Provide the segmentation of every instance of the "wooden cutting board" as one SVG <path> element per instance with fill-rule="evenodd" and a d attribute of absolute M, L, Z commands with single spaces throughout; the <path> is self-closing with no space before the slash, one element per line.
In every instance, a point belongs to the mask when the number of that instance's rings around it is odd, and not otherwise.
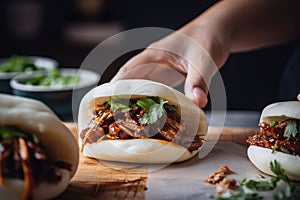
<path fill-rule="evenodd" d="M 75 175 L 70 182 L 68 187 L 63 194 L 56 198 L 57 200 L 74 199 L 90 200 L 101 199 L 110 199 L 108 200 L 122 199 L 133 200 L 131 199 L 140 200 L 145 199 L 145 194 L 149 167 L 145 166 L 122 165 L 106 162 L 102 162 L 95 159 L 88 158 L 81 155 L 79 167 Z M 247 145 L 245 141 L 248 136 L 253 134 L 256 130 L 252 128 L 225 128 L 221 129 L 217 127 L 210 127 L 209 130 L 207 140 L 210 141 L 214 140 L 232 142 L 243 145 Z M 66 125 L 72 132 L 77 139 L 77 129 L 75 124 L 71 123 L 66 123 Z M 218 137 L 219 132 L 222 134 Z"/>

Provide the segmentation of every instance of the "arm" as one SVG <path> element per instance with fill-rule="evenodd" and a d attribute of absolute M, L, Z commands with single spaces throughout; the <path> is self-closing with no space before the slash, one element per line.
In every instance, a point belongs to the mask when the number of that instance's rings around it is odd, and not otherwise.
<path fill-rule="evenodd" d="M 203 47 L 206 53 L 197 52 L 189 42 L 181 41 L 176 33 L 170 35 L 152 44 L 144 51 L 130 60 L 122 67 L 113 80 L 124 78 L 130 78 L 126 74 L 139 66 L 149 63 L 157 63 L 161 65 L 166 65 L 176 70 L 186 76 L 185 89 L 185 94 L 202 107 L 206 105 L 208 89 L 211 80 L 216 71 L 215 67 L 209 64 L 211 59 L 219 69 L 222 66 L 231 52 L 245 51 L 290 41 L 299 38 L 300 1 L 293 0 L 223 0 L 213 6 L 201 15 L 177 31 L 186 35 Z M 181 53 L 181 57 L 170 53 L 167 49 L 172 50 L 180 49 Z M 192 61 L 192 65 L 186 61 Z"/>
<path fill-rule="evenodd" d="M 219 46 L 224 46 L 228 45 L 231 52 L 235 52 L 249 50 L 290 41 L 299 37 L 300 29 L 300 2 L 296 0 L 286 0 L 282 1 L 272 0 L 223 0 L 216 4 L 184 27 L 178 31 L 189 34 L 195 39 L 202 43 L 203 43 L 202 35 L 200 34 L 203 30 L 215 36 L 219 43 Z"/>

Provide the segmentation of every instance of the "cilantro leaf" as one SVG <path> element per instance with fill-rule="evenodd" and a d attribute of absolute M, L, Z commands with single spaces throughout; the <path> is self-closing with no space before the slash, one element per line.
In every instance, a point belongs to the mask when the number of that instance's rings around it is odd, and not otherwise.
<path fill-rule="evenodd" d="M 247 187 L 251 189 L 254 189 L 258 191 L 267 191 L 272 190 L 276 187 L 277 183 L 277 179 L 274 179 L 274 177 L 266 181 L 260 181 L 250 180 L 243 184 Z"/>
<path fill-rule="evenodd" d="M 112 111 L 115 112 L 119 109 L 121 109 L 121 112 L 126 113 L 124 112 L 128 112 L 131 108 L 128 106 L 119 101 L 117 100 L 119 99 L 113 98 L 109 98 L 111 99 L 107 102 L 111 107 Z"/>
<path fill-rule="evenodd" d="M 258 194 L 260 193 L 258 193 L 243 186 L 243 187 L 233 192 L 227 192 L 220 195 L 212 195 L 208 196 L 212 199 L 219 200 L 259 200 L 264 198 Z"/>
<path fill-rule="evenodd" d="M 0 126 L 0 144 L 6 142 L 6 141 L 16 139 L 22 137 L 20 138 L 25 138 L 29 139 L 35 143 L 35 144 L 39 144 L 39 140 L 36 134 L 31 134 L 29 135 L 25 134 L 19 130 L 13 127 L 7 126 Z"/>
<path fill-rule="evenodd" d="M 296 137 L 296 136 L 298 132 L 298 127 L 297 129 L 298 124 L 296 120 L 290 120 L 287 125 L 284 132 L 284 136 L 287 137 Z"/>
<path fill-rule="evenodd" d="M 277 125 L 278 125 L 278 121 L 271 121 L 270 126 L 273 127 Z"/>
<path fill-rule="evenodd" d="M 274 154 L 276 152 L 277 148 L 277 141 L 276 141 L 272 148 L 272 154 Z"/>
<path fill-rule="evenodd" d="M 287 154 L 289 154 L 291 153 L 287 150 L 289 149 L 284 148 L 286 147 L 280 146 L 280 151 Z"/>
<path fill-rule="evenodd" d="M 153 97 L 149 97 L 157 103 L 161 104 L 164 100 L 160 97 L 156 96 L 151 96 Z"/>
<path fill-rule="evenodd" d="M 159 97 L 153 97 L 151 98 L 143 98 L 137 101 L 137 105 L 141 106 L 142 108 L 146 109 L 146 112 L 139 121 L 142 124 L 152 124 L 154 123 L 165 114 L 164 104 L 168 102 L 166 101 Z M 155 100 L 152 99 L 155 98 Z"/>
<path fill-rule="evenodd" d="M 296 188 L 294 184 L 290 181 L 288 177 L 285 173 L 285 170 L 281 167 L 280 163 L 276 160 L 273 161 L 275 162 L 270 162 L 270 168 L 272 172 L 277 176 L 273 177 L 277 179 L 277 181 L 282 180 L 285 184 L 285 188 L 274 195 L 274 199 L 291 199 L 294 194 Z"/>
<path fill-rule="evenodd" d="M 4 141 L 14 139 L 20 137 L 21 137 L 25 138 L 26 136 L 26 135 L 12 128 L 4 126 L 0 126 L 0 138 Z"/>
<path fill-rule="evenodd" d="M 273 199 L 277 200 L 296 199 L 298 198 L 300 194 L 295 192 L 296 188 L 294 184 L 290 181 L 285 172 L 278 161 L 274 159 L 274 162 L 270 162 L 270 167 L 271 171 L 276 175 L 268 180 L 261 181 L 249 180 L 247 182 L 246 178 L 240 180 L 240 186 L 237 191 L 231 192 L 227 192 L 220 195 L 211 195 L 210 198 L 217 200 L 245 200 L 264 199 L 257 191 L 268 191 L 273 190 L 277 187 L 277 183 L 281 180 L 285 184 L 283 189 L 278 191 L 274 194 Z"/>
<path fill-rule="evenodd" d="M 273 161 L 275 162 L 270 162 L 270 170 L 276 175 L 275 178 L 279 179 L 277 180 L 282 180 L 288 183 L 290 182 L 286 174 L 285 173 L 284 169 L 281 167 L 280 163 L 276 160 Z"/>
<path fill-rule="evenodd" d="M 155 105 L 156 104 L 157 104 L 153 99 L 149 98 L 142 98 L 137 101 L 137 105 L 143 108 L 143 109 L 150 110 L 151 106 Z"/>
<path fill-rule="evenodd" d="M 164 104 L 164 108 L 170 111 L 177 112 L 178 112 L 178 107 L 177 107 L 173 105 L 168 104 Z"/>

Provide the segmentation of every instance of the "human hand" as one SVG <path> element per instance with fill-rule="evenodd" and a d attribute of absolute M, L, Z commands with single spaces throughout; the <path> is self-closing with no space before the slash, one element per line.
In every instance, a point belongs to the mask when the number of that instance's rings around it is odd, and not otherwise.
<path fill-rule="evenodd" d="M 148 79 L 164 83 L 173 86 L 177 85 L 185 79 L 185 92 L 186 96 L 193 100 L 198 106 L 203 107 L 207 104 L 207 98 L 208 90 L 212 77 L 217 71 L 219 66 L 224 63 L 229 53 L 229 49 L 225 54 L 220 54 L 219 44 L 215 43 L 220 40 L 215 39 L 214 34 L 209 34 L 203 30 L 197 33 L 198 42 L 193 39 L 194 30 L 186 27 L 152 44 L 142 52 L 129 60 L 119 71 L 111 81 L 115 81 L 121 79 L 137 78 Z M 223 57 L 219 55 L 224 55 Z"/>
<path fill-rule="evenodd" d="M 300 92 L 297 97 L 297 98 L 300 102 Z"/>

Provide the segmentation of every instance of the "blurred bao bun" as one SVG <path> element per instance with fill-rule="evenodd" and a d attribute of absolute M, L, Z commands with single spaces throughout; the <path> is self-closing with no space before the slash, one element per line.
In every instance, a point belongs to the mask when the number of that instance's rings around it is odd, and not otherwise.
<path fill-rule="evenodd" d="M 74 175 L 77 169 L 79 160 L 79 150 L 75 139 L 71 132 L 66 128 L 55 114 L 45 105 L 39 101 L 26 98 L 2 94 L 0 94 L 0 125 L 11 126 L 18 128 L 18 129 L 27 133 L 32 133 L 36 134 L 39 140 L 43 145 L 48 158 L 52 161 L 62 161 L 71 165 L 71 171 L 63 169 L 61 169 L 62 175 L 61 181 L 57 184 L 42 182 L 35 187 L 34 199 L 51 199 L 63 192 L 68 185 L 70 180 Z M 0 184 L 0 197 L 6 199 L 21 199 L 24 186 L 24 180 L 4 178 L 3 184 Z"/>
<path fill-rule="evenodd" d="M 265 107 L 261 113 L 260 122 L 265 122 L 269 123 L 272 121 L 280 121 L 291 118 L 300 120 L 300 102 L 298 101 L 288 101 L 284 102 L 280 102 L 271 104 Z"/>
<path fill-rule="evenodd" d="M 80 104 L 78 122 L 78 129 L 79 133 L 88 126 L 88 124 L 91 120 L 93 111 L 96 105 L 100 105 L 109 100 L 111 96 L 115 96 L 123 98 L 135 98 L 151 96 L 159 96 L 169 103 L 178 107 L 181 114 L 181 120 L 187 125 L 187 130 L 191 136 L 202 135 L 204 139 L 207 132 L 208 124 L 204 112 L 182 93 L 170 87 L 160 83 L 147 80 L 133 79 L 129 79 L 127 80 L 121 80 L 111 83 L 107 83 L 99 86 L 93 89 L 85 95 Z M 109 140 L 102 140 L 101 142 L 89 144 L 90 143 L 85 144 L 83 154 L 86 156 L 92 157 L 103 160 L 128 162 L 147 163 L 167 163 L 184 161 L 192 157 L 198 153 L 202 146 L 198 149 L 191 152 L 186 148 L 177 144 L 163 140 L 157 139 L 144 138 L 144 139 Z M 78 136 L 80 147 L 82 143 L 82 139 Z"/>
<path fill-rule="evenodd" d="M 270 169 L 270 162 L 276 160 L 279 162 L 284 169 L 286 173 L 291 180 L 295 180 L 300 181 L 300 157 L 277 151 L 272 153 L 272 149 L 270 149 L 253 145 L 250 145 L 247 152 L 249 158 L 252 163 L 260 170 L 265 173 L 270 175 L 274 175 Z M 269 123 L 273 121 L 281 121 L 292 118 L 295 119 L 300 119 L 300 101 L 288 101 L 286 102 L 280 102 L 271 104 L 264 108 L 261 114 L 260 122 L 264 122 Z"/>

